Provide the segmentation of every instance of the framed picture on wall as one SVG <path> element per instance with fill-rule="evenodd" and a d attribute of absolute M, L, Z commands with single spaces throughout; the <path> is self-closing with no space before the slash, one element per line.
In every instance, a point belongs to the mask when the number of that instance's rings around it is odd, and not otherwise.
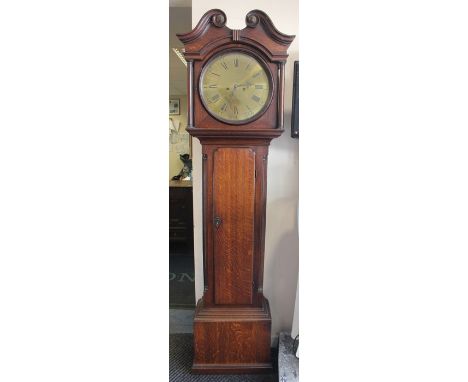
<path fill-rule="evenodd" d="M 180 100 L 178 99 L 170 99 L 169 102 L 169 115 L 180 115 Z"/>
<path fill-rule="evenodd" d="M 294 64 L 293 90 L 292 108 L 291 129 L 291 138 L 299 138 L 299 61 L 295 61 Z"/>

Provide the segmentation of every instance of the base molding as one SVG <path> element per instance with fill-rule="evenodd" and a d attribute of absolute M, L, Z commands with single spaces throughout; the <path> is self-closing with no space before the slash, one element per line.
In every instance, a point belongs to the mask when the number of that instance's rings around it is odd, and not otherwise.
<path fill-rule="evenodd" d="M 267 373 L 273 370 L 271 360 L 271 316 L 268 302 L 265 298 L 261 307 L 204 307 L 202 299 L 198 302 L 194 320 L 194 358 L 192 372 L 199 374 L 242 374 Z"/>
<path fill-rule="evenodd" d="M 272 363 L 256 364 L 196 364 L 194 363 L 192 367 L 192 372 L 195 374 L 244 374 L 271 373 L 273 370 Z"/>

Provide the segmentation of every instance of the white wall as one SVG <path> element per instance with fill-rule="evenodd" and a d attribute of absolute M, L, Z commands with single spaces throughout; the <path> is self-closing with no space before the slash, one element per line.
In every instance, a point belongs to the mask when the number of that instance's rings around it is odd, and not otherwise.
<path fill-rule="evenodd" d="M 264 294 L 269 299 L 272 315 L 272 337 L 277 336 L 280 331 L 291 331 L 294 309 L 298 272 L 298 233 L 297 218 L 298 196 L 298 165 L 299 149 L 298 141 L 290 137 L 291 102 L 293 79 L 293 61 L 299 59 L 298 22 L 298 1 L 277 2 L 262 0 L 245 2 L 221 0 L 192 0 L 192 27 L 196 25 L 203 14 L 209 9 L 218 8 L 224 11 L 227 17 L 227 26 L 233 29 L 243 29 L 245 25 L 245 16 L 250 10 L 257 9 L 265 11 L 279 30 L 284 33 L 297 36 L 289 50 L 289 58 L 286 67 L 285 116 L 285 132 L 281 137 L 273 140 L 270 147 L 268 174 L 267 215 L 265 253 Z M 201 145 L 197 139 L 193 139 L 194 191 L 194 234 L 196 299 L 201 298 L 203 289 L 202 215 L 201 166 Z"/>

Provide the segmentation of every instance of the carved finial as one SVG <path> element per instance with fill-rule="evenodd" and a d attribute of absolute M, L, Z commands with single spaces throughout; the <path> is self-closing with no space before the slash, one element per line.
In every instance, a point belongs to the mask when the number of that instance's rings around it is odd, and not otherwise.
<path fill-rule="evenodd" d="M 295 36 L 290 36 L 278 31 L 269 17 L 266 13 L 260 10 L 252 10 L 247 14 L 246 19 L 246 23 L 247 27 L 254 28 L 260 23 L 263 27 L 275 41 L 283 45 L 289 46 L 293 40 Z"/>
<path fill-rule="evenodd" d="M 178 34 L 177 35 L 179 39 L 182 43 L 187 44 L 199 38 L 208 30 L 210 26 L 214 26 L 220 28 L 224 27 L 227 19 L 225 14 L 222 10 L 218 9 L 211 9 L 204 14 L 196 26 L 191 32 Z"/>
<path fill-rule="evenodd" d="M 249 27 L 253 28 L 258 24 L 259 20 L 258 16 L 254 15 L 256 14 L 248 13 L 246 17 L 246 25 Z"/>
<path fill-rule="evenodd" d="M 212 21 L 215 26 L 220 28 L 224 26 L 226 22 L 226 18 L 224 14 L 220 13 L 219 13 L 212 16 Z"/>

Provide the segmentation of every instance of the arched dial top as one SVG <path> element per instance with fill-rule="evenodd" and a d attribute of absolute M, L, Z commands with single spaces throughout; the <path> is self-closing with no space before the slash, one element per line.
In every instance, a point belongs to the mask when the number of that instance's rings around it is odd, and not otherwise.
<path fill-rule="evenodd" d="M 219 54 L 210 59 L 204 67 L 201 74 L 199 90 L 201 99 L 208 112 L 217 119 L 232 124 L 242 124 L 247 123 L 261 116 L 268 105 L 271 98 L 272 88 L 270 75 L 261 62 L 252 56 L 241 51 L 231 51 Z"/>

